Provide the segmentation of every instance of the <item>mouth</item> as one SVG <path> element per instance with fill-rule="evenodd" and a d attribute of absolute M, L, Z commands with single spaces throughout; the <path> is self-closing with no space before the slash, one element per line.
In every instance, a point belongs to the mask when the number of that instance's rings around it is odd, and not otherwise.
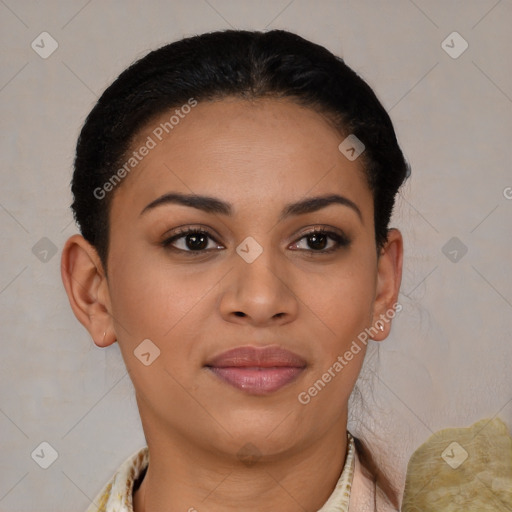
<path fill-rule="evenodd" d="M 245 346 L 233 349 L 216 356 L 205 365 L 207 369 L 224 382 L 240 390 L 253 395 L 266 395 L 277 391 L 298 378 L 307 366 L 306 361 L 296 354 L 276 346 L 258 347 Z"/>

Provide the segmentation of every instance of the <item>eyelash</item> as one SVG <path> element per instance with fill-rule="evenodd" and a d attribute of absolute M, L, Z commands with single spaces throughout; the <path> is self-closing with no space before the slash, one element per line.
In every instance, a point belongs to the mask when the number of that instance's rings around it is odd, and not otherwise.
<path fill-rule="evenodd" d="M 332 253 L 350 245 L 350 241 L 347 237 L 336 232 L 321 228 L 315 228 L 303 234 L 303 235 L 292 244 L 295 244 L 306 238 L 319 234 L 327 236 L 337 244 L 329 249 L 318 250 L 310 249 L 298 249 L 296 250 L 308 252 L 312 255 L 323 255 Z M 175 241 L 185 237 L 190 234 L 205 235 L 216 243 L 218 243 L 214 238 L 209 231 L 203 228 L 194 228 L 189 227 L 180 229 L 174 234 L 160 243 L 164 248 L 178 252 L 184 253 L 188 256 L 193 256 L 206 253 L 213 249 L 193 250 L 186 250 L 173 247 L 170 245 Z"/>

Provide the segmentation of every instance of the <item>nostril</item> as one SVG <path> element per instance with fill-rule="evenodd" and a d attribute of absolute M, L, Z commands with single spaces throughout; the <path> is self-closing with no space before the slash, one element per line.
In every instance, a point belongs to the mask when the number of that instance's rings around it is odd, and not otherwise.
<path fill-rule="evenodd" d="M 236 314 L 235 315 L 240 317 L 244 317 L 246 315 L 242 312 L 238 311 L 234 313 Z"/>

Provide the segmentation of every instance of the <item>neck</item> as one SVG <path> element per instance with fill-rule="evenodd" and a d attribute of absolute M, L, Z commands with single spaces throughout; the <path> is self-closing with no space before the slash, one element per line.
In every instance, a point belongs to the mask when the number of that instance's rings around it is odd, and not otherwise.
<path fill-rule="evenodd" d="M 185 511 L 192 512 L 229 512 L 243 510 L 247 512 L 292 512 L 320 509 L 332 493 L 343 469 L 347 450 L 346 415 L 323 436 L 310 444 L 304 443 L 288 453 L 270 457 L 263 456 L 252 463 L 240 461 L 236 456 L 216 453 L 200 448 L 198 444 L 170 435 L 159 435 L 160 429 L 154 432 L 144 427 L 150 455 L 150 463 L 141 486 L 134 494 L 134 512 L 154 512 L 164 510 L 171 512 Z"/>

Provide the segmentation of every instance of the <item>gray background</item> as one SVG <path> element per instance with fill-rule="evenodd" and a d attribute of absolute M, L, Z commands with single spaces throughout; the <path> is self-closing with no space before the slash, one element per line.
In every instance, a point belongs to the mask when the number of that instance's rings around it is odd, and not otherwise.
<path fill-rule="evenodd" d="M 2 111 L 0 214 L 2 257 L 0 275 L 1 339 L 0 376 L 0 511 L 83 511 L 124 459 L 145 444 L 133 394 L 117 345 L 104 349 L 97 348 L 71 312 L 59 275 L 60 253 L 65 239 L 77 231 L 69 209 L 73 152 L 79 128 L 101 92 L 130 62 L 163 44 L 184 36 L 227 27 L 258 29 L 283 28 L 295 31 L 339 54 L 372 85 L 394 121 L 399 140 L 412 167 L 412 176 L 400 194 L 393 222 L 405 236 L 405 266 L 400 300 L 404 308 L 394 321 L 391 335 L 381 346 L 379 358 L 370 359 L 360 384 L 366 399 L 352 427 L 366 436 L 395 469 L 391 476 L 402 485 L 409 456 L 432 433 L 444 427 L 467 426 L 482 418 L 500 417 L 512 428 L 511 338 L 512 288 L 511 258 L 512 176 L 512 74 L 510 64 L 512 5 L 511 0 L 420 1 L 344 1 L 278 0 L 254 2 L 226 0 L 120 1 L 28 1 L 0 0 L 1 48 L 0 100 Z M 47 470 L 40 467 L 30 455 L 45 440 L 58 452 L 58 458 Z M 45 30 L 59 43 L 56 51 L 44 60 L 30 45 Z M 458 58 L 452 58 L 440 44 L 455 30 L 470 44 Z M 462 46 L 449 42 L 455 52 Z"/>

